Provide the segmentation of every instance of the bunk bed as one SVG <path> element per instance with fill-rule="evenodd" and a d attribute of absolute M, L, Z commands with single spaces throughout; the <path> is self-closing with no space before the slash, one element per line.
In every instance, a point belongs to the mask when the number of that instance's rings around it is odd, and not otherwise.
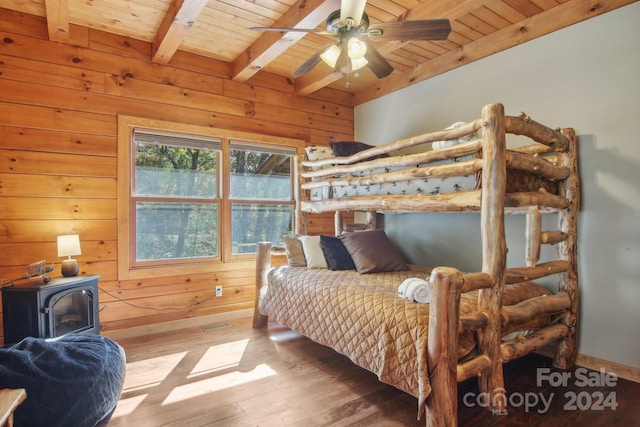
<path fill-rule="evenodd" d="M 502 412 L 508 408 L 501 365 L 551 344 L 555 344 L 554 366 L 567 369 L 573 365 L 576 349 L 576 327 L 578 312 L 578 284 L 576 249 L 579 188 L 577 145 L 574 129 L 551 129 L 524 116 L 506 116 L 502 104 L 485 105 L 478 119 L 443 130 L 357 151 L 351 155 L 300 160 L 300 198 L 298 235 L 305 236 L 308 213 L 335 212 L 336 235 L 344 241 L 367 234 L 356 229 L 375 231 L 376 213 L 479 211 L 481 219 L 482 268 L 476 272 L 464 272 L 445 266 L 434 268 L 401 264 L 381 271 L 337 270 L 290 264 L 272 268 L 271 255 L 285 253 L 284 249 L 262 241 L 257 246 L 255 327 L 266 327 L 269 317 L 348 356 L 357 364 L 377 374 L 380 380 L 418 397 L 418 417 L 425 413 L 427 426 L 457 425 L 457 383 L 478 376 L 481 393 L 487 393 L 490 410 Z M 506 268 L 505 217 L 507 213 L 525 213 L 527 222 L 522 233 L 526 251 L 522 267 Z M 427 282 L 428 304 L 409 301 L 401 292 L 406 281 L 422 277 Z M 360 227 L 343 223 L 343 211 L 365 211 L 366 223 Z M 555 294 L 536 284 L 535 280 L 557 274 L 558 289 Z M 451 192 L 444 192 L 438 180 L 464 176 L 468 184 L 450 187 Z M 555 245 L 557 259 L 540 262 L 540 249 L 543 244 Z M 542 214 L 557 215 L 557 230 L 542 230 Z M 517 147 L 506 147 L 508 134 L 519 135 Z M 404 182 L 408 184 L 396 193 L 388 188 Z M 435 188 L 428 182 L 436 179 Z"/>

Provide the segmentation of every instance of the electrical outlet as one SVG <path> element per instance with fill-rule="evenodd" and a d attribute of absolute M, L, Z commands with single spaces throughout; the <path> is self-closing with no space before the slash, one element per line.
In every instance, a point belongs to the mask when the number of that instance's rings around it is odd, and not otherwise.
<path fill-rule="evenodd" d="M 219 285 L 215 287 L 215 296 L 218 297 L 222 297 L 222 286 L 219 286 Z"/>

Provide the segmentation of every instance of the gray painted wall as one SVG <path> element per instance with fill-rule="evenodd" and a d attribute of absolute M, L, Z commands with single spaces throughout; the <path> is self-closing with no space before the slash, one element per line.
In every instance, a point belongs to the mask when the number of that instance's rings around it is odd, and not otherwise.
<path fill-rule="evenodd" d="M 357 140 L 377 145 L 423 132 L 441 129 L 458 120 L 468 120 L 478 117 L 483 104 L 502 102 L 508 115 L 516 115 L 524 111 L 534 119 L 552 127 L 574 127 L 579 137 L 582 196 L 578 246 L 581 306 L 579 340 L 579 353 L 640 368 L 640 186 L 640 37 L 640 2 L 630 5 L 500 53 L 357 107 L 355 113 L 355 133 Z M 468 271 L 477 271 L 481 264 L 479 229 L 479 215 L 475 213 L 446 214 L 395 214 L 385 216 L 385 228 L 411 262 L 426 265 L 449 265 Z M 508 240 L 510 266 L 522 266 L 524 257 L 523 238 Z M 524 225 L 524 215 L 508 217 L 507 232 Z M 544 229 L 555 229 L 555 217 L 546 219 Z M 549 258 L 549 250 L 542 257 Z M 555 281 L 545 285 L 555 286 Z"/>

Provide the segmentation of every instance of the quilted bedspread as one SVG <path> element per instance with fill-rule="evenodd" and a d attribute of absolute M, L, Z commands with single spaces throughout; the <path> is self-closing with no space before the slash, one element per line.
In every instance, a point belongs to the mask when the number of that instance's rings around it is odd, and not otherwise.
<path fill-rule="evenodd" d="M 348 357 L 356 364 L 376 374 L 381 381 L 394 386 L 418 398 L 418 408 L 419 414 L 431 390 L 428 377 L 427 360 L 427 339 L 429 316 L 429 305 L 410 302 L 397 294 L 398 285 L 408 277 L 429 278 L 431 268 L 411 265 L 409 270 L 371 274 L 359 274 L 355 270 L 339 271 L 283 266 L 272 269 L 269 274 L 269 286 L 260 301 L 260 311 L 282 324 L 321 344 L 328 346 Z M 542 287 L 536 285 L 532 287 L 506 286 L 502 301 L 507 305 L 548 292 Z M 477 305 L 477 291 L 461 295 L 460 313 L 468 313 L 474 311 Z M 472 333 L 460 337 L 459 358 L 468 354 L 475 345 Z M 516 291 L 509 295 L 510 288 Z"/>

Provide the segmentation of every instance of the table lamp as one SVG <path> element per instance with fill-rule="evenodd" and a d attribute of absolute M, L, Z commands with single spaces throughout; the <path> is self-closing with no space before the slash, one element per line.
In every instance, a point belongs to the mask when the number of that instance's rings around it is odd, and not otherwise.
<path fill-rule="evenodd" d="M 70 277 L 75 276 L 79 273 L 79 268 L 77 260 L 70 257 L 74 255 L 81 255 L 81 251 L 79 235 L 75 234 L 76 235 L 63 235 L 57 237 L 58 255 L 60 257 L 69 257 L 62 262 L 61 272 L 64 277 Z"/>

